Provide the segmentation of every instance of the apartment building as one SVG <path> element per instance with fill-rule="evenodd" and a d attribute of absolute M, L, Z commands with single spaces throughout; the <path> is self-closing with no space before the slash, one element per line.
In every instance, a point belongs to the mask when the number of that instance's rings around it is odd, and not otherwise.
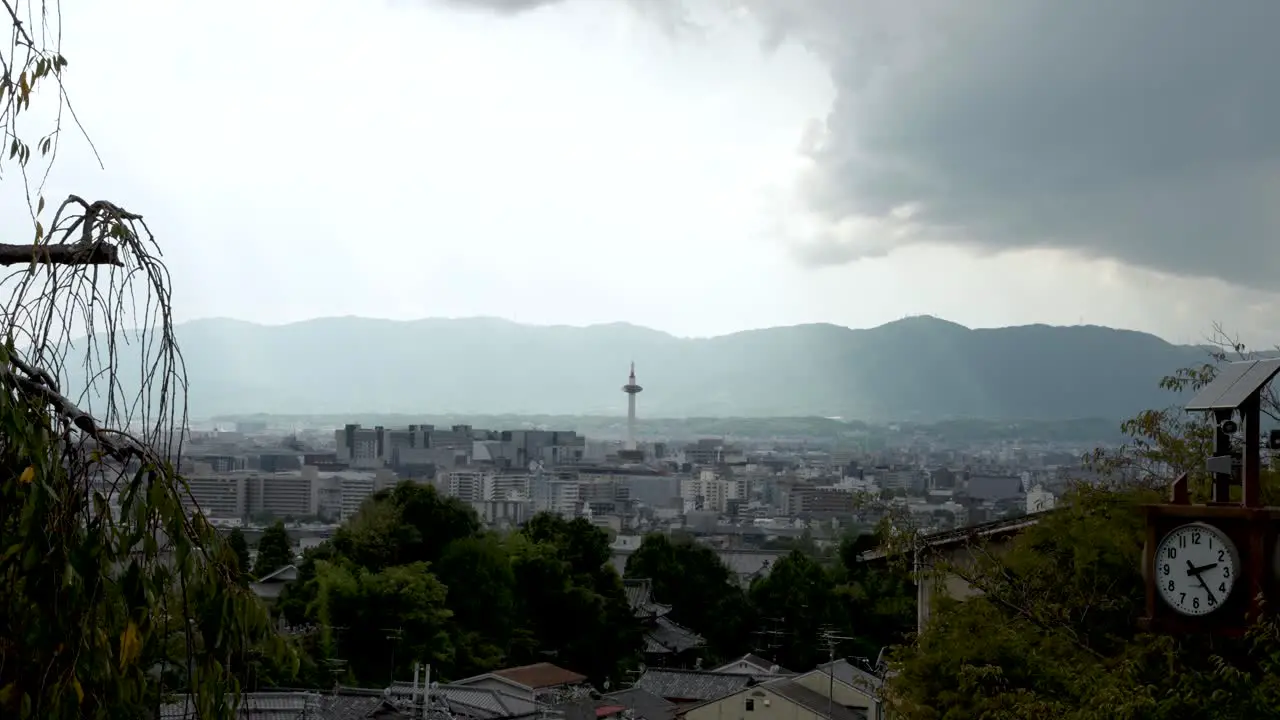
<path fill-rule="evenodd" d="M 394 484 L 396 477 L 388 471 L 372 472 L 345 471 L 339 472 L 322 472 L 312 465 L 296 471 L 269 473 L 253 471 L 239 471 L 232 473 L 210 473 L 206 467 L 185 477 L 191 492 L 185 502 L 190 510 L 197 508 L 209 518 L 243 518 L 265 513 L 281 517 L 323 516 L 339 521 L 353 515 L 367 498 L 379 489 Z"/>
<path fill-rule="evenodd" d="M 748 501 L 748 483 L 745 479 L 723 476 L 712 470 L 704 469 L 695 477 L 685 478 L 680 481 L 680 496 L 685 502 L 686 508 L 691 504 L 696 509 L 721 513 L 728 512 L 731 501 Z"/>

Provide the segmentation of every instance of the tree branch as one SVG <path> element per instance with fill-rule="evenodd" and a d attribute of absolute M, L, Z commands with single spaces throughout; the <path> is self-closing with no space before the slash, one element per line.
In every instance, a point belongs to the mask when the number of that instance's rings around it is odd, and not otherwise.
<path fill-rule="evenodd" d="M 81 243 L 46 245 L 0 244 L 0 265 L 4 266 L 33 263 L 40 265 L 59 265 L 72 266 L 105 265 L 122 266 L 117 246 L 109 242 L 99 241 L 86 245 Z"/>

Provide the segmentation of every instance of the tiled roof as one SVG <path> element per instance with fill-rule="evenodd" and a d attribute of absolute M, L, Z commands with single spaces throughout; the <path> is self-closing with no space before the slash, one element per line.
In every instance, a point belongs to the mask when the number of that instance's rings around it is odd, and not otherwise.
<path fill-rule="evenodd" d="M 756 683 L 751 677 L 745 675 L 684 670 L 664 669 L 649 669 L 637 680 L 635 687 L 667 700 L 694 701 L 707 701 L 724 697 Z"/>
<path fill-rule="evenodd" d="M 655 601 L 652 596 L 652 585 L 649 579 L 626 579 L 624 583 L 624 588 L 629 605 L 637 618 L 663 617 L 671 611 L 671 606 L 662 604 Z"/>
<path fill-rule="evenodd" d="M 675 712 L 675 705 L 656 695 L 640 688 L 633 688 L 604 695 L 608 701 L 619 704 L 633 711 L 640 720 L 672 720 Z"/>
<path fill-rule="evenodd" d="M 281 691 L 249 693 L 242 696 L 235 718 L 239 720 L 296 720 L 301 717 L 323 720 L 363 720 L 373 711 L 383 704 L 384 698 L 379 694 L 322 694 L 314 692 L 291 692 Z M 188 696 L 179 700 L 163 705 L 160 710 L 160 720 L 193 720 L 198 717 L 194 704 Z"/>
<path fill-rule="evenodd" d="M 865 711 L 846 707 L 837 703 L 830 702 L 828 698 L 819 693 L 809 689 L 792 680 L 779 680 L 763 685 L 770 691 L 821 717 L 831 720 L 867 720 L 867 715 Z"/>
<path fill-rule="evenodd" d="M 644 652 L 654 654 L 677 653 L 703 646 L 706 642 L 700 635 L 664 617 L 658 617 L 651 627 L 646 630 Z"/>
<path fill-rule="evenodd" d="M 507 718 L 530 714 L 538 710 L 540 706 L 528 699 L 496 690 L 469 686 L 448 684 L 437 686 L 432 692 L 433 698 L 446 700 L 451 708 L 458 707 L 471 717 Z"/>
<path fill-rule="evenodd" d="M 752 653 L 749 653 L 741 657 L 725 663 L 718 668 L 713 669 L 714 672 L 730 672 L 725 668 L 731 668 L 739 664 L 745 664 L 761 671 L 752 675 L 758 676 L 794 675 L 795 673 L 779 666 L 767 659 Z"/>
<path fill-rule="evenodd" d="M 584 683 L 588 678 L 580 674 L 545 662 L 494 671 L 492 674 L 520 684 L 533 689 L 539 689 Z"/>

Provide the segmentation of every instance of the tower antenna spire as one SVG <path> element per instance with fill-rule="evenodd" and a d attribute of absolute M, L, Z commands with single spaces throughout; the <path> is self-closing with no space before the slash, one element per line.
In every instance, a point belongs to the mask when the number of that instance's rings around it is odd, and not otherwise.
<path fill-rule="evenodd" d="M 627 384 L 621 388 L 628 396 L 627 436 L 626 449 L 632 451 L 637 450 L 636 435 L 636 395 L 644 390 L 637 382 L 635 374 L 635 364 L 633 360 L 630 365 L 630 370 Z"/>

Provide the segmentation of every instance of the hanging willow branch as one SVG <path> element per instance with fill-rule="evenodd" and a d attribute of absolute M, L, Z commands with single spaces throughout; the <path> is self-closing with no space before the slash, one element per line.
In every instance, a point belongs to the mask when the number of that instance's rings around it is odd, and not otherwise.
<path fill-rule="evenodd" d="M 0 128 L 8 145 L 6 182 L 23 181 L 31 213 L 32 242 L 0 245 L 0 264 L 14 268 L 0 280 L 0 717 L 33 719 L 159 717 L 224 718 L 233 716 L 247 667 L 265 662 L 290 669 L 297 661 L 272 627 L 268 612 L 237 579 L 234 555 L 201 516 L 178 469 L 186 418 L 184 365 L 173 332 L 169 278 L 156 243 L 142 216 L 104 200 L 88 201 L 71 194 L 46 218 L 44 179 L 57 153 L 64 111 L 74 119 L 60 81 L 67 64 L 56 45 L 58 6 L 0 0 L 13 29 L 7 47 L 0 43 Z M 22 140 L 17 120 L 28 111 L 39 87 L 56 105 L 56 126 L 32 146 Z"/>

